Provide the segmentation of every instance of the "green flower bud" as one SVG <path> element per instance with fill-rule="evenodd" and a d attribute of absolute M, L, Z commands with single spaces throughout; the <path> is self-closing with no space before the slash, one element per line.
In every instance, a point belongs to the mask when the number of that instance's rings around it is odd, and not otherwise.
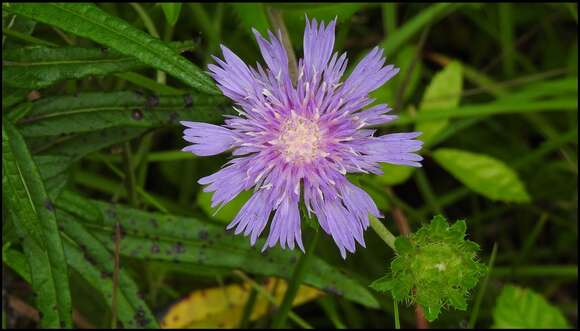
<path fill-rule="evenodd" d="M 466 223 L 462 220 L 455 222 L 451 227 L 443 216 L 437 215 L 432 220 L 430 224 L 423 227 L 415 233 L 406 237 L 398 236 L 395 242 L 396 256 L 391 263 L 391 273 L 373 282 L 370 286 L 378 291 L 390 292 L 396 301 L 419 304 L 424 308 L 426 320 L 432 321 L 437 318 L 442 308 L 453 307 L 460 310 L 466 310 L 469 291 L 487 271 L 487 267 L 477 261 L 477 252 L 480 246 L 475 243 L 464 239 L 466 230 Z"/>

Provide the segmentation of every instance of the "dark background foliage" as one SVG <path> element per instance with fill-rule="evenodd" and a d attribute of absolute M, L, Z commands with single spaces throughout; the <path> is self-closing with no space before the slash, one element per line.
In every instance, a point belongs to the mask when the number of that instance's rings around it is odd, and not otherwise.
<path fill-rule="evenodd" d="M 447 310 L 431 326 L 459 328 L 475 326 L 526 327 L 577 326 L 577 221 L 578 193 L 577 82 L 578 74 L 577 5 L 572 3 L 490 4 L 270 4 L 190 3 L 181 5 L 103 3 L 79 5 L 3 3 L 3 130 L 3 327 L 110 326 L 114 318 L 125 327 L 157 327 L 183 298 L 198 298 L 192 309 L 209 309 L 222 294 L 208 290 L 244 281 L 244 274 L 265 285 L 267 276 L 289 277 L 301 253 L 273 249 L 265 254 L 223 229 L 250 195 L 242 194 L 216 214 L 209 206 L 209 195 L 201 191 L 196 179 L 217 171 L 231 156 L 199 158 L 179 151 L 184 145 L 179 119 L 221 123 L 231 107 L 204 72 L 213 55 L 220 56 L 219 45 L 225 44 L 249 64 L 262 60 L 250 29 L 271 30 L 268 12 L 273 9 L 282 15 L 295 50 L 300 57 L 305 16 L 322 20 L 338 19 L 335 49 L 348 52 L 349 69 L 376 44 L 384 47 L 388 61 L 402 68 L 398 76 L 372 94 L 376 99 L 392 106 L 401 119 L 378 130 L 383 133 L 416 129 L 427 132 L 422 169 L 386 166 L 384 176 L 350 176 L 353 181 L 370 192 L 385 215 L 385 226 L 398 235 L 405 224 L 415 231 L 437 214 L 467 221 L 468 238 L 481 246 L 480 261 L 488 264 L 495 244 L 498 250 L 486 285 L 482 281 L 471 295 L 467 311 Z M 370 228 L 365 234 L 366 246 L 342 261 L 331 238 L 323 235 L 304 282 L 328 294 L 294 308 L 290 326 L 332 327 L 367 328 L 394 327 L 393 298 L 373 291 L 367 285 L 388 272 L 393 253 Z M 238 326 L 227 307 L 189 326 Z M 414 307 L 399 306 L 402 327 L 416 326 Z M 257 327 L 268 326 L 275 309 L 248 324 Z M 115 274 L 115 250 L 120 254 L 121 273 Z M 245 300 L 236 307 L 240 316 L 251 300 Z M 306 243 L 313 230 L 304 224 Z"/>

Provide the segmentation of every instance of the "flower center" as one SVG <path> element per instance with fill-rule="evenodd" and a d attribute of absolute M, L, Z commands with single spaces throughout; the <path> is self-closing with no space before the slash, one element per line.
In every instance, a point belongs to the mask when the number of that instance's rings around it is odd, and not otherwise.
<path fill-rule="evenodd" d="M 321 136 L 319 127 L 317 123 L 309 119 L 298 116 L 293 113 L 282 125 L 280 131 L 280 135 L 277 141 L 281 151 L 287 162 L 310 162 L 316 158 L 321 154 L 319 150 L 320 140 Z"/>

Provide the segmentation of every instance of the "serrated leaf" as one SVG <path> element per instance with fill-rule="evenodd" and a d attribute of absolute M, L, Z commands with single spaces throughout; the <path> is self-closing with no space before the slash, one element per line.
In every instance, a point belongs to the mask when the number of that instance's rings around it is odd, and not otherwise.
<path fill-rule="evenodd" d="M 408 253 L 412 251 L 413 248 L 411 243 L 408 238 L 401 236 L 400 236 L 396 238 L 395 242 L 395 246 L 396 250 L 399 255 L 403 255 Z"/>
<path fill-rule="evenodd" d="M 54 211 L 54 207 L 46 192 L 38 170 L 22 137 L 13 125 L 3 119 L 2 123 L 3 171 L 2 181 L 3 193 L 3 201 L 6 201 L 8 214 L 19 236 L 23 238 L 23 245 L 30 269 L 33 289 L 37 294 L 36 301 L 38 309 L 44 315 L 39 324 L 43 327 L 72 327 L 71 304 L 67 265 Z"/>
<path fill-rule="evenodd" d="M 8 49 L 3 52 L 3 66 L 2 79 L 5 85 L 14 88 L 35 89 L 44 88 L 62 80 L 73 79 L 79 79 L 93 75 L 97 76 L 129 71 L 147 66 L 133 56 L 129 56 L 104 48 L 70 47 L 59 47 L 59 48 L 35 45 L 13 49 Z M 175 42 L 168 45 L 177 52 L 193 48 L 193 42 Z"/>
<path fill-rule="evenodd" d="M 375 290 L 377 291 L 384 292 L 391 291 L 393 287 L 393 281 L 390 275 L 386 275 L 372 282 L 369 286 Z"/>
<path fill-rule="evenodd" d="M 515 171 L 510 168 L 503 162 L 489 156 L 455 149 L 441 148 L 433 152 L 433 157 L 439 165 L 449 172 L 466 186 L 474 191 L 483 195 L 490 199 L 512 202 L 524 203 L 530 201 L 530 197 Z"/>
<path fill-rule="evenodd" d="M 111 15 L 100 9 L 96 5 L 88 3 L 47 3 L 41 4 L 9 3 L 2 3 L 3 10 L 39 21 L 59 28 L 82 37 L 89 38 L 96 42 L 109 47 L 125 55 L 133 56 L 142 62 L 157 69 L 162 70 L 179 79 L 188 85 L 200 91 L 211 94 L 218 94 L 219 92 L 210 78 L 197 67 L 161 41 L 140 30 L 135 28 L 120 18 Z"/>
<path fill-rule="evenodd" d="M 114 225 L 118 220 L 125 234 L 121 243 L 121 255 L 141 259 L 156 260 L 212 267 L 237 268 L 252 273 L 269 276 L 289 277 L 301 252 L 273 249 L 261 254 L 258 247 L 262 246 L 266 239 L 259 239 L 255 247 L 250 246 L 247 238 L 232 235 L 224 231 L 224 227 L 204 222 L 194 218 L 188 218 L 141 211 L 78 197 L 71 199 L 72 193 L 65 191 L 59 196 L 57 207 L 72 214 L 98 239 L 112 251 L 114 243 L 110 240 Z M 340 272 L 320 258 L 315 257 L 312 266 L 305 274 L 304 283 L 339 295 L 369 307 L 378 307 L 377 301 L 364 286 Z M 84 211 L 98 208 L 99 217 Z"/>
<path fill-rule="evenodd" d="M 449 63 L 446 67 L 435 75 L 425 91 L 422 100 L 418 109 L 419 113 L 423 113 L 439 109 L 454 109 L 458 107 L 460 101 L 462 89 L 462 65 L 458 62 L 454 61 Z M 420 138 L 427 146 L 448 124 L 448 119 L 443 119 L 437 121 L 421 122 L 417 123 L 416 130 L 423 133 Z"/>
<path fill-rule="evenodd" d="M 227 109 L 224 105 L 225 100 L 221 97 L 210 97 L 198 94 L 190 94 L 179 96 L 149 96 L 133 92 L 89 92 L 71 96 L 60 96 L 43 98 L 34 103 L 32 109 L 25 118 L 20 121 L 19 127 L 23 135 L 27 137 L 49 136 L 94 131 L 115 127 L 151 128 L 166 125 L 173 125 L 182 120 L 190 120 L 208 122 L 221 120 Z"/>
<path fill-rule="evenodd" d="M 179 18 L 181 11 L 182 3 L 160 3 L 160 5 L 165 15 L 167 21 L 169 25 L 174 26 Z"/>
<path fill-rule="evenodd" d="M 541 296 L 530 289 L 520 287 L 513 285 L 505 285 L 500 293 L 493 311 L 494 328 L 508 328 L 512 329 L 521 328 L 521 329 L 528 328 L 546 329 L 553 328 L 570 328 L 570 325 L 558 308 L 554 306 Z"/>

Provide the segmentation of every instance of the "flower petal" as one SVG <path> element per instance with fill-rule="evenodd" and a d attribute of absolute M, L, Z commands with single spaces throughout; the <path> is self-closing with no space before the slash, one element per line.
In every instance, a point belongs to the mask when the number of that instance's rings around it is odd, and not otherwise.
<path fill-rule="evenodd" d="M 303 41 L 304 59 L 303 63 L 304 67 L 304 75 L 305 81 L 312 81 L 315 75 L 317 74 L 319 79 L 321 74 L 325 69 L 332 53 L 335 39 L 335 32 L 336 18 L 325 27 L 324 22 L 321 22 L 319 26 L 314 18 L 310 23 L 306 17 L 306 24 Z"/>
<path fill-rule="evenodd" d="M 244 237 L 245 236 L 251 235 L 251 246 L 255 244 L 257 237 L 261 234 L 267 223 L 271 210 L 270 204 L 268 203 L 267 194 L 263 189 L 253 194 L 240 210 L 234 219 L 227 227 L 228 230 L 236 226 L 235 234 L 239 234 L 243 232 Z"/>
<path fill-rule="evenodd" d="M 231 148 L 235 140 L 235 134 L 234 132 L 223 127 L 206 123 L 181 121 L 180 123 L 189 128 L 184 130 L 183 139 L 194 144 L 181 149 L 184 151 L 191 152 L 199 156 L 209 156 L 219 154 Z"/>
<path fill-rule="evenodd" d="M 269 235 L 265 244 L 262 249 L 262 252 L 269 247 L 273 247 L 279 242 L 281 247 L 285 249 L 287 244 L 289 249 L 294 249 L 295 243 L 297 243 L 300 249 L 304 252 L 304 248 L 302 242 L 301 235 L 300 216 L 298 206 L 298 201 L 291 201 L 288 197 L 282 201 L 277 210 L 272 221 Z"/>

